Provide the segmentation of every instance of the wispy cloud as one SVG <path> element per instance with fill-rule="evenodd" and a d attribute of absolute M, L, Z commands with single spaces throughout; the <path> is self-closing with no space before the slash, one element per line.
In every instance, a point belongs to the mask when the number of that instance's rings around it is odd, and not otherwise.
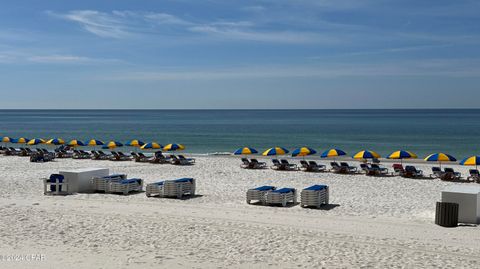
<path fill-rule="evenodd" d="M 197 22 L 186 20 L 170 14 L 164 13 L 153 13 L 126 11 L 113 11 L 108 13 L 91 10 L 75 10 L 64 14 L 60 14 L 49 11 L 49 15 L 78 23 L 85 30 L 100 37 L 111 38 L 124 38 L 138 34 L 161 34 L 166 32 L 165 26 L 176 27 L 179 33 L 185 33 L 196 34 L 229 40 L 241 40 L 265 42 L 294 43 L 321 43 L 334 41 L 334 38 L 327 38 L 326 36 L 314 31 L 273 30 L 268 27 L 260 27 L 254 22 L 246 20 L 236 21 L 215 20 L 206 22 Z"/>
<path fill-rule="evenodd" d="M 8 50 L 0 50 L 0 63 L 7 64 L 23 64 L 27 63 L 38 64 L 106 64 L 124 62 L 124 61 L 117 59 L 99 58 L 95 58 L 75 55 L 67 54 L 53 54 L 34 52 L 28 51 L 24 49 L 10 49 Z"/>

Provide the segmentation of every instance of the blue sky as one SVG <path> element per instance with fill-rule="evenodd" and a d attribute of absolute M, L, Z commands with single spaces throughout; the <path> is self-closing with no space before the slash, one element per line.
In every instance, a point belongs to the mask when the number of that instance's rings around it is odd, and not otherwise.
<path fill-rule="evenodd" d="M 470 1 L 276 0 L 251 1 L 215 0 L 193 1 L 182 0 L 172 1 L 113 0 L 97 1 L 17 1 L 1 2 L 0 14 L 0 107 L 5 108 L 436 108 L 480 108 L 480 1 Z"/>

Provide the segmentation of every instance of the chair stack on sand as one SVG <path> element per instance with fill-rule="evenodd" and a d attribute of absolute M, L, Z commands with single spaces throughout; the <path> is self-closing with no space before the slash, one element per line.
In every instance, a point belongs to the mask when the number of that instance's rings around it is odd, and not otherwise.
<path fill-rule="evenodd" d="M 247 204 L 250 204 L 252 200 L 253 201 L 257 201 L 263 204 L 265 204 L 266 200 L 266 194 L 269 192 L 276 190 L 276 187 L 272 186 L 262 186 L 257 188 L 251 189 L 249 189 L 246 194 L 246 200 Z"/>
<path fill-rule="evenodd" d="M 57 174 L 51 174 L 49 178 L 45 178 L 43 179 L 44 187 L 44 195 L 67 195 L 71 193 L 68 190 L 68 185 L 65 181 L 65 179 L 63 175 Z"/>
<path fill-rule="evenodd" d="M 122 193 L 125 195 L 131 192 L 139 192 L 143 190 L 143 179 L 133 178 L 131 179 L 125 179 L 118 181 L 111 181 L 108 187 L 108 192 L 113 193 Z"/>
<path fill-rule="evenodd" d="M 306 207 L 310 206 L 319 208 L 323 205 L 325 205 L 329 203 L 329 187 L 325 185 L 314 185 L 309 187 L 302 190 L 301 195 L 301 207 Z"/>
<path fill-rule="evenodd" d="M 180 178 L 182 179 L 171 180 L 167 180 L 153 183 L 146 185 L 146 196 L 149 197 L 153 196 L 164 197 L 175 197 L 179 199 L 186 195 L 193 196 L 195 195 L 196 184 L 196 180 L 192 178 Z"/>
<path fill-rule="evenodd" d="M 266 200 L 265 204 L 270 205 L 280 204 L 284 207 L 290 202 L 291 202 L 296 205 L 297 201 L 297 193 L 296 189 L 292 188 L 281 188 L 283 189 L 279 189 L 271 191 L 266 193 Z"/>
<path fill-rule="evenodd" d="M 109 190 L 110 183 L 114 182 L 118 182 L 122 180 L 125 180 L 127 176 L 124 174 L 114 174 L 109 176 L 101 177 L 96 177 L 92 178 L 93 189 L 96 191 L 102 191 L 107 193 Z"/>

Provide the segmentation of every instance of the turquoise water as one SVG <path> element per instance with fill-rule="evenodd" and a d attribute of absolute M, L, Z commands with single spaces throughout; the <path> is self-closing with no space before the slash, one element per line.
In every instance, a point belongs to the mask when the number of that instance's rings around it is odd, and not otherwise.
<path fill-rule="evenodd" d="M 115 139 L 125 143 L 132 138 L 146 141 L 156 141 L 162 144 L 172 143 L 181 143 L 187 145 L 187 152 L 196 153 L 230 152 L 241 146 L 247 145 L 261 150 L 277 145 L 292 149 L 300 146 L 307 145 L 320 151 L 332 147 L 340 148 L 352 154 L 356 151 L 367 148 L 378 151 L 381 155 L 385 155 L 396 149 L 408 149 L 422 156 L 429 153 L 441 151 L 449 153 L 459 158 L 474 154 L 480 154 L 480 110 L 59 110 L 0 110 L 0 136 L 18 137 L 23 136 L 30 138 L 37 137 L 45 138 L 60 137 L 66 140 L 73 139 L 87 140 L 94 138 L 106 141 Z"/>

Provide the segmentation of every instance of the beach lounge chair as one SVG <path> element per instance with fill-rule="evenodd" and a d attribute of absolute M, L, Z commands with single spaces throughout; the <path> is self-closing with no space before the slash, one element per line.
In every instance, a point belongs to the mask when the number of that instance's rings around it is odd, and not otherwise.
<path fill-rule="evenodd" d="M 455 172 L 453 168 L 444 168 L 444 172 L 442 177 L 440 178 L 443 180 L 459 180 L 461 177 L 461 173 L 457 172 Z"/>
<path fill-rule="evenodd" d="M 92 178 L 91 182 L 95 191 L 98 191 L 109 192 L 109 186 L 111 182 L 117 182 L 126 179 L 127 175 L 123 174 L 114 174 L 109 176 L 101 177 L 96 177 Z"/>
<path fill-rule="evenodd" d="M 302 190 L 301 195 L 301 207 L 305 207 L 310 206 L 318 208 L 329 203 L 329 187 L 325 185 L 314 185 L 309 187 Z"/>
<path fill-rule="evenodd" d="M 403 177 L 404 176 L 406 171 L 405 170 L 402 164 L 393 164 L 392 167 L 394 171 L 394 175 L 401 176 Z"/>
<path fill-rule="evenodd" d="M 442 177 L 444 173 L 441 169 L 440 167 L 432 167 L 431 170 L 432 170 L 432 174 L 430 174 L 430 177 L 433 178 L 442 178 Z"/>
<path fill-rule="evenodd" d="M 70 194 L 68 190 L 68 184 L 65 180 L 64 176 L 59 174 L 51 174 L 49 178 L 43 178 L 44 190 L 44 195 L 66 195 Z"/>
<path fill-rule="evenodd" d="M 339 173 L 344 174 L 349 172 L 347 171 L 349 171 L 347 167 L 343 167 L 341 166 L 336 162 L 332 162 L 330 163 L 331 167 L 331 171 L 335 173 Z"/>
<path fill-rule="evenodd" d="M 252 169 L 263 169 L 267 167 L 265 166 L 267 166 L 265 162 L 260 162 L 256 159 L 251 159 L 250 162 L 251 166 L 252 164 Z"/>
<path fill-rule="evenodd" d="M 377 164 L 371 164 L 369 169 L 373 171 L 373 175 L 377 176 L 381 176 L 388 175 L 388 169 L 384 167 L 381 167 Z"/>
<path fill-rule="evenodd" d="M 423 172 L 422 170 L 418 170 L 415 166 L 408 165 L 410 166 L 406 166 L 405 169 L 404 175 L 405 177 L 414 178 L 419 177 L 423 177 Z"/>
<path fill-rule="evenodd" d="M 180 160 L 180 164 L 183 165 L 193 165 L 195 162 L 195 158 L 186 158 L 186 157 L 182 155 L 178 155 L 178 159 Z"/>
<path fill-rule="evenodd" d="M 170 157 L 165 157 L 161 151 L 157 151 L 151 159 L 150 157 L 150 161 L 151 163 L 155 163 L 162 164 L 171 163 L 171 161 Z M 147 157 L 141 153 L 139 153 L 140 156 L 145 158 L 149 158 Z"/>
<path fill-rule="evenodd" d="M 171 164 L 176 165 L 180 165 L 180 161 L 176 155 L 172 154 L 169 156 L 170 162 Z"/>
<path fill-rule="evenodd" d="M 266 202 L 266 196 L 267 192 L 270 192 L 276 190 L 276 187 L 272 186 L 262 186 L 260 187 L 252 189 L 249 189 L 246 194 L 246 200 L 247 204 L 249 204 L 253 201 L 257 201 L 263 204 L 267 203 Z"/>
<path fill-rule="evenodd" d="M 285 169 L 286 170 L 290 171 L 294 171 L 299 170 L 297 164 L 291 164 L 285 159 L 280 160 L 281 164 L 284 165 Z"/>
<path fill-rule="evenodd" d="M 71 158 L 73 157 L 73 153 L 69 152 L 68 152 L 65 150 L 59 150 L 55 153 L 55 157 L 58 158 Z"/>
<path fill-rule="evenodd" d="M 167 180 L 153 183 L 146 185 L 146 196 L 149 197 L 155 196 L 162 197 L 175 197 L 179 199 L 183 198 L 183 196 L 187 195 L 191 196 L 191 197 L 195 195 L 196 185 L 196 180 L 192 178 L 180 178 L 182 179 L 171 180 Z"/>
<path fill-rule="evenodd" d="M 18 156 L 23 156 L 21 157 L 30 156 L 30 155 L 26 150 L 26 149 L 21 147 L 20 149 L 19 147 L 19 151 Z"/>
<path fill-rule="evenodd" d="M 296 189 L 292 188 L 281 188 L 283 189 L 279 189 L 271 191 L 266 193 L 266 200 L 265 204 L 267 205 L 271 205 L 280 204 L 284 207 L 290 202 L 291 202 L 296 205 L 297 201 L 297 193 Z"/>
<path fill-rule="evenodd" d="M 83 151 L 77 150 L 73 150 L 73 153 L 72 158 L 75 159 L 89 159 L 91 158 L 90 154 L 82 150 Z"/>
<path fill-rule="evenodd" d="M 361 163 L 360 166 L 361 170 L 367 175 L 371 174 L 372 172 L 373 174 L 373 169 L 372 171 L 369 165 L 370 164 L 365 163 Z"/>
<path fill-rule="evenodd" d="M 300 166 L 300 170 L 307 172 L 321 172 L 326 170 L 326 169 L 325 165 L 319 165 L 314 161 L 310 161 L 308 162 L 304 160 L 301 160 L 300 162 L 301 168 Z"/>
<path fill-rule="evenodd" d="M 308 162 L 304 160 L 301 160 L 300 163 L 300 170 L 307 172 L 311 172 L 312 170 L 312 169 Z"/>
<path fill-rule="evenodd" d="M 143 190 L 143 179 L 133 178 L 131 179 L 125 179 L 118 181 L 111 181 L 108 186 L 108 192 L 111 193 L 122 193 L 122 194 L 126 195 L 131 192 L 139 192 Z"/>
<path fill-rule="evenodd" d="M 9 156 L 18 156 L 20 153 L 20 151 L 12 147 L 7 147 L 9 148 L 5 151 L 4 155 Z"/>
<path fill-rule="evenodd" d="M 475 169 L 470 169 L 469 172 L 469 177 L 468 175 L 467 180 L 472 181 L 476 181 L 474 182 L 480 183 L 480 174 L 479 170 Z"/>
<path fill-rule="evenodd" d="M 247 158 L 243 158 L 241 159 L 242 163 L 240 166 L 241 168 L 246 169 L 251 169 L 253 168 L 251 163 L 250 162 Z"/>
<path fill-rule="evenodd" d="M 313 172 L 322 172 L 326 171 L 326 166 L 322 164 L 318 164 L 314 161 L 309 161 L 308 163 L 310 166 Z"/>
<path fill-rule="evenodd" d="M 347 171 L 349 173 L 356 173 L 357 171 L 357 167 L 351 166 L 349 164 L 345 162 L 341 162 L 340 164 L 340 168 L 341 167 Z"/>
<path fill-rule="evenodd" d="M 284 165 L 277 159 L 272 159 L 272 161 L 273 165 L 270 168 L 274 170 L 286 170 L 285 165 Z"/>
<path fill-rule="evenodd" d="M 111 157 L 109 159 L 112 161 L 130 161 L 131 159 L 131 157 L 119 152 L 114 151 L 110 152 L 112 153 Z"/>
<path fill-rule="evenodd" d="M 131 152 L 131 155 L 134 161 L 137 162 L 150 162 L 155 158 L 151 157 L 148 157 L 142 154 L 142 155 L 139 154 L 135 152 Z"/>

